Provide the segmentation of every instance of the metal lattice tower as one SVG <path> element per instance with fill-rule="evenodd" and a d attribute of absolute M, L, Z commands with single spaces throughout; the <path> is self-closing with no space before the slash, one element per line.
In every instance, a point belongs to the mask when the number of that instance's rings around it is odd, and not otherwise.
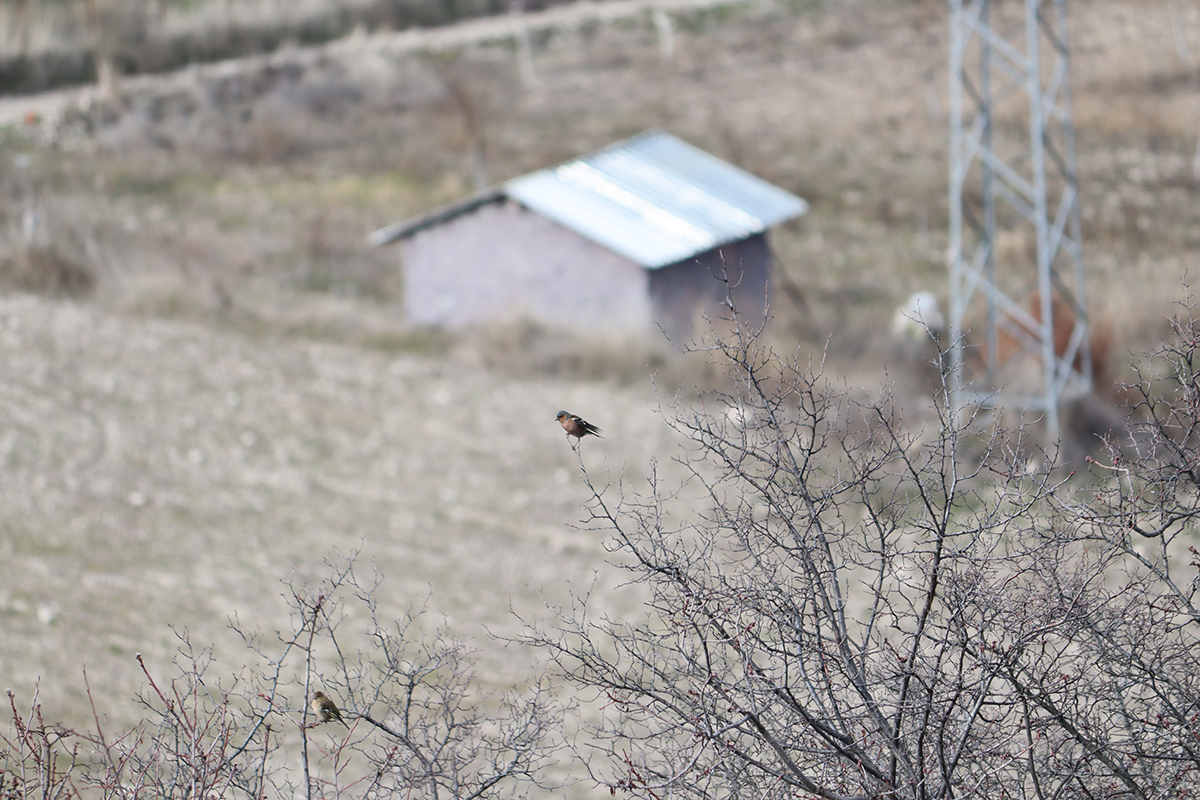
<path fill-rule="evenodd" d="M 1007 407 L 1043 413 L 1052 439 L 1058 439 L 1060 404 L 1090 391 L 1092 378 L 1085 300 L 1080 214 L 1070 102 L 1065 0 L 1024 0 L 1023 15 L 1018 2 L 991 3 L 987 0 L 951 0 L 950 98 L 951 138 L 950 179 L 950 319 L 949 382 L 951 406 L 957 411 L 969 406 Z"/>

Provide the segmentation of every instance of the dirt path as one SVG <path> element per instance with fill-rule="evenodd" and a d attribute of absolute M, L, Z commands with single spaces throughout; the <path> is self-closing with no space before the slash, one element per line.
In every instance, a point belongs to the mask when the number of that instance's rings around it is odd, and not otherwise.
<path fill-rule="evenodd" d="M 361 55 L 367 52 L 390 55 L 464 47 L 517 38 L 523 33 L 560 29 L 573 30 L 588 22 L 609 23 L 651 14 L 657 10 L 669 13 L 720 6 L 741 5 L 755 0 L 606 0 L 585 2 L 558 6 L 540 12 L 480 18 L 445 27 L 354 35 L 319 46 L 285 49 L 274 53 L 194 66 L 167 74 L 135 76 L 123 80 L 122 91 L 131 96 L 163 94 L 188 87 L 200 77 L 211 81 L 230 76 L 253 74 L 270 67 L 285 64 L 311 66 L 328 60 Z M 29 119 L 48 121 L 58 120 L 71 109 L 90 109 L 101 100 L 97 86 L 89 85 L 56 90 L 32 95 L 0 96 L 0 126 L 24 124 Z"/>

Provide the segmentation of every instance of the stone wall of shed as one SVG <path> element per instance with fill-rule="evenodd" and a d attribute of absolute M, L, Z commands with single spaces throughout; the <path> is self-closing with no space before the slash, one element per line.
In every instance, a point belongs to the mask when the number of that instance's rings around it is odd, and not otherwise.
<path fill-rule="evenodd" d="M 675 344 L 683 344 L 706 331 L 707 325 L 703 320 L 704 314 L 715 320 L 729 316 L 726 305 L 727 291 L 732 294 L 740 319 L 748 325 L 759 325 L 764 321 L 770 298 L 770 251 L 764 233 L 705 252 L 692 258 L 650 272 L 650 292 L 655 320 Z"/>
<path fill-rule="evenodd" d="M 512 202 L 491 203 L 401 240 L 406 311 L 411 322 L 455 329 L 496 319 L 523 316 L 549 323 L 632 332 L 652 331 L 649 277 L 643 268 Z"/>

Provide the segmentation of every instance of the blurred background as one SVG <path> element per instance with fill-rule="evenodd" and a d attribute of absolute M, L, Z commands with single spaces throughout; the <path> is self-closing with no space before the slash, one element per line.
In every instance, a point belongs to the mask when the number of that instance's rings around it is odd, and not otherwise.
<path fill-rule="evenodd" d="M 330 298 L 355 300 L 351 318 L 376 317 L 402 339 L 403 321 L 393 317 L 402 285 L 396 250 L 364 248 L 364 234 L 522 174 L 583 154 L 658 126 L 809 201 L 812 211 L 773 234 L 779 265 L 776 327 L 788 335 L 853 353 L 869 351 L 882 326 L 871 324 L 915 290 L 945 294 L 947 9 L 941 2 L 597 3 L 577 6 L 380 0 L 170 2 L 166 0 L 9 0 L 1 10 L 5 281 L 20 283 L 39 270 L 64 290 L 124 309 L 279 325 Z M 1195 243 L 1195 196 L 1200 136 L 1200 11 L 1171 0 L 1136 10 L 1098 0 L 1071 5 L 1074 108 L 1091 298 L 1096 315 L 1113 321 L 1120 342 L 1153 339 Z M 1018 253 L 1032 245 L 1014 239 L 998 246 Z M 52 269 L 21 268 L 32 259 L 52 262 Z"/>
<path fill-rule="evenodd" d="M 892 312 L 916 291 L 946 299 L 948 10 L 942 0 L 600 0 L 581 4 L 480 0 L 5 0 L 0 10 L 0 449 L 4 471 L 0 547 L 9 578 L 0 583 L 0 678 L 27 698 L 41 677 L 47 717 L 84 722 L 83 664 L 107 714 L 124 723 L 137 718 L 135 651 L 168 665 L 181 627 L 236 666 L 238 643 L 225 624 L 233 614 L 269 628 L 287 616 L 280 582 L 317 576 L 330 552 L 358 549 L 379 567 L 394 608 L 428 600 L 456 634 L 479 642 L 485 683 L 511 685 L 536 657 L 490 641 L 483 630 L 516 631 L 509 606 L 536 616 L 541 601 L 593 583 L 614 612 L 631 614 L 641 599 L 605 561 L 602 535 L 571 530 L 580 515 L 579 463 L 553 419 L 563 407 L 603 427 L 606 439 L 582 443 L 587 468 L 637 484 L 657 458 L 666 478 L 682 476 L 671 437 L 654 413 L 678 388 L 714 385 L 720 372 L 703 359 L 679 359 L 652 337 L 634 342 L 515 320 L 447 333 L 406 321 L 399 250 L 365 245 L 372 231 L 657 127 L 807 200 L 809 212 L 775 229 L 772 340 L 781 351 L 825 361 L 825 373 L 869 394 L 910 376 L 891 337 Z M 1107 389 L 1127 375 L 1130 355 L 1158 344 L 1200 250 L 1200 5 L 1176 1 L 1079 0 L 1069 4 L 1074 109 L 1090 311 L 1106 332 Z M 1034 245 L 1016 235 L 998 241 L 1001 251 L 1023 255 Z"/>

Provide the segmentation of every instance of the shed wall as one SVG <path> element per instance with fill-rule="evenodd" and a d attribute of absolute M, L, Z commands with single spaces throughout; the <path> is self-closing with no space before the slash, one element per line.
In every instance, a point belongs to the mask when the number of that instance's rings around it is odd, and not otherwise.
<path fill-rule="evenodd" d="M 645 330 L 651 326 L 650 278 L 643 268 L 510 201 L 492 203 L 401 240 L 405 287 L 405 306 L 409 319 L 415 323 L 457 328 L 501 317 L 524 315 L 547 322 L 593 328 Z"/>
<path fill-rule="evenodd" d="M 650 272 L 650 293 L 654 309 L 654 319 L 677 345 L 693 335 L 706 312 L 710 317 L 727 316 L 725 308 L 727 287 L 721 276 L 728 275 L 728 291 L 732 294 L 741 320 L 750 325 L 760 325 L 765 319 L 770 298 L 770 253 L 765 233 L 724 245 L 691 258 Z"/>

